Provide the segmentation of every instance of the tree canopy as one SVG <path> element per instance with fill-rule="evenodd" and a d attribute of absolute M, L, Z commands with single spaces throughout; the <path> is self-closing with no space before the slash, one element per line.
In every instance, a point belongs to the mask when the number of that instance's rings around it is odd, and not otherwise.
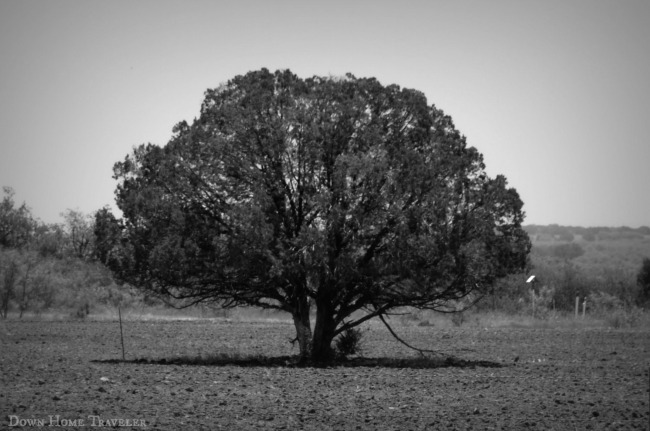
<path fill-rule="evenodd" d="M 491 179 L 486 173 L 482 156 L 456 129 L 451 118 L 427 101 L 423 93 L 393 85 L 383 86 L 375 78 L 329 77 L 299 78 L 288 70 L 272 72 L 264 69 L 236 77 L 205 94 L 199 117 L 190 124 L 183 122 L 176 125 L 166 146 L 141 145 L 114 167 L 117 203 L 123 214 L 121 221 L 103 213 L 104 231 L 112 233 L 109 248 L 106 238 L 96 238 L 106 251 L 105 260 L 120 279 L 183 305 L 212 301 L 223 306 L 246 305 L 283 310 L 292 314 L 302 357 L 317 360 L 332 358 L 331 340 L 346 330 L 403 306 L 445 311 L 455 301 L 487 292 L 496 280 L 524 267 L 531 242 L 521 226 L 524 217 L 522 200 L 502 175 Z M 316 310 L 313 331 L 309 315 Z"/>

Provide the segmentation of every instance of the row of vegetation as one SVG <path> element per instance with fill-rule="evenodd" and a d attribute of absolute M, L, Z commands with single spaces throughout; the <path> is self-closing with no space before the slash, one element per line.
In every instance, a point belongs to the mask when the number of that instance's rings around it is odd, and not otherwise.
<path fill-rule="evenodd" d="M 561 241 L 570 242 L 576 239 L 581 239 L 588 242 L 608 240 L 625 240 L 629 239 L 636 240 L 645 240 L 650 234 L 650 227 L 644 226 L 633 228 L 625 226 L 617 227 L 591 227 L 569 226 L 563 226 L 555 224 L 549 225 L 530 225 L 526 226 L 526 230 L 534 241 Z"/>
<path fill-rule="evenodd" d="M 108 307 L 161 304 L 155 298 L 147 297 L 133 288 L 118 286 L 109 270 L 101 262 L 107 258 L 107 250 L 97 243 L 95 235 L 95 217 L 107 217 L 108 211 L 104 209 L 95 214 L 84 214 L 76 210 L 69 209 L 62 213 L 63 224 L 45 224 L 34 218 L 25 202 L 18 207 L 14 201 L 14 190 L 4 186 L 4 196 L 0 205 L 0 312 L 5 318 L 8 311 L 38 313 L 49 310 L 65 310 L 82 317 L 92 310 L 96 312 Z M 527 272 L 510 276 L 498 282 L 484 300 L 477 304 L 477 308 L 516 314 L 530 312 L 530 286 L 525 283 L 528 273 L 536 273 L 538 294 L 544 296 L 540 304 L 548 310 L 573 311 L 575 297 L 587 298 L 594 308 L 620 308 L 647 307 L 650 300 L 650 259 L 643 254 L 650 255 L 650 229 L 643 227 L 636 229 L 624 228 L 591 228 L 529 225 L 524 227 L 532 238 L 544 234 L 543 240 L 534 240 Z M 598 245 L 589 244 L 594 240 L 581 238 L 584 232 L 591 232 L 597 239 Z M 643 236 L 634 238 L 635 243 L 630 243 L 630 231 Z M 629 264 L 627 270 L 622 262 Z"/>
<path fill-rule="evenodd" d="M 21 318 L 25 313 L 38 314 L 49 311 L 69 313 L 76 317 L 84 317 L 92 312 L 98 313 L 121 304 L 135 306 L 145 301 L 144 296 L 133 288 L 117 285 L 111 273 L 98 258 L 94 228 L 94 215 L 85 214 L 75 210 L 66 210 L 63 214 L 63 223 L 57 224 L 42 223 L 34 217 L 26 204 L 17 205 L 14 199 L 14 190 L 4 186 L 2 200 L 0 204 L 0 316 L 6 318 L 9 312 L 16 312 Z"/>
<path fill-rule="evenodd" d="M 633 326 L 640 321 L 642 311 L 650 307 L 650 229 L 645 226 L 635 229 L 624 227 L 603 227 L 589 228 L 553 225 L 546 226 L 528 225 L 525 229 L 533 240 L 527 276 L 533 273 L 536 277 L 533 286 L 525 283 L 526 277 L 518 274 L 508 276 L 496 284 L 494 292 L 478 305 L 478 309 L 497 310 L 512 314 L 533 314 L 533 301 L 535 301 L 535 317 L 544 318 L 560 313 L 574 313 L 577 297 L 581 314 L 583 305 L 590 316 L 605 319 L 614 326 Z"/>
<path fill-rule="evenodd" d="M 0 216 L 2 314 L 67 306 L 83 317 L 94 307 L 109 307 L 147 298 L 117 287 L 116 281 L 181 307 L 204 304 L 226 307 L 249 306 L 286 312 L 293 317 L 301 359 L 321 361 L 331 359 L 337 350 L 350 352 L 362 323 L 377 317 L 391 330 L 384 317 L 406 310 L 458 312 L 484 298 L 483 305 L 519 314 L 532 307 L 541 318 L 550 310 L 570 311 L 576 296 L 584 297 L 601 309 L 629 310 L 647 304 L 647 259 L 637 277 L 600 265 L 595 273 L 588 270 L 585 256 L 600 255 L 614 237 L 612 231 L 538 226 L 523 227 L 523 201 L 503 176 L 488 177 L 482 156 L 455 127 L 450 117 L 427 101 L 423 93 L 352 76 L 300 78 L 288 71 L 270 72 L 265 69 L 237 77 L 205 94 L 200 116 L 192 124 L 178 123 L 167 146 L 141 145 L 114 166 L 117 204 L 124 216 L 119 220 L 106 207 L 89 216 L 68 209 L 61 225 L 45 225 L 35 221 L 26 205 L 16 206 L 11 189 L 6 189 Z M 630 238 L 640 239 L 641 250 L 647 242 L 648 231 L 622 228 Z M 534 286 L 522 282 L 534 271 L 539 282 Z"/>
<path fill-rule="evenodd" d="M 108 213 L 104 208 L 95 214 L 84 214 L 79 211 L 69 209 L 62 213 L 63 222 L 59 224 L 45 224 L 33 217 L 27 205 L 16 206 L 13 189 L 5 186 L 0 211 L 0 316 L 5 317 L 11 311 L 21 317 L 25 313 L 37 314 L 56 310 L 81 318 L 92 312 L 97 313 L 120 306 L 127 308 L 161 306 L 161 302 L 127 285 L 119 286 L 110 271 L 102 262 L 108 252 L 97 244 L 95 233 L 95 216 L 105 217 Z M 529 225 L 524 227 L 531 236 L 544 235 L 543 240 L 533 240 L 528 272 L 511 275 L 495 284 L 494 289 L 476 306 L 477 310 L 499 311 L 509 314 L 532 314 L 531 286 L 525 283 L 528 274 L 536 274 L 537 317 L 548 317 L 553 310 L 557 312 L 572 312 L 577 297 L 588 302 L 590 314 L 607 314 L 622 319 L 621 324 L 631 323 L 638 312 L 650 305 L 650 259 L 643 255 L 650 255 L 650 234 L 645 227 L 637 229 L 621 228 L 588 228 L 596 237 L 597 246 L 589 243 L 595 240 L 580 238 L 587 228 L 575 227 Z M 634 237 L 634 244 L 629 234 L 632 230 L 644 238 Z M 625 269 L 621 262 L 627 262 L 629 269 Z"/>

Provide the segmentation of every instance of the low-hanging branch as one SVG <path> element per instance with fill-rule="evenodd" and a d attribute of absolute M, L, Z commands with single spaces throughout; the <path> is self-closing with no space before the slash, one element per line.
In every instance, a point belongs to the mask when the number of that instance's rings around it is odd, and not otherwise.
<path fill-rule="evenodd" d="M 425 353 L 442 354 L 434 350 L 418 348 L 413 346 L 409 344 L 399 337 L 386 321 L 383 315 L 381 314 L 377 316 L 387 328 L 393 337 L 402 344 L 411 349 L 417 351 L 420 355 L 425 356 Z"/>

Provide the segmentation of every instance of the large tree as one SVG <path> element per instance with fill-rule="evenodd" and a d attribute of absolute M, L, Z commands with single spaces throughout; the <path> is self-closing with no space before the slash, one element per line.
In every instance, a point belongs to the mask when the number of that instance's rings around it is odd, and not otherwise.
<path fill-rule="evenodd" d="M 185 305 L 211 301 L 226 306 L 245 305 L 284 310 L 292 315 L 302 358 L 325 361 L 332 357 L 331 343 L 337 335 L 372 318 L 381 317 L 405 305 L 419 309 L 446 310 L 455 302 L 488 291 L 495 280 L 524 267 L 531 243 L 522 228 L 522 201 L 503 176 L 489 178 L 480 153 L 456 130 L 450 117 L 428 103 L 423 93 L 393 85 L 384 87 L 376 79 L 317 77 L 303 80 L 287 70 L 272 73 L 264 69 L 235 78 L 206 94 L 198 120 L 176 124 L 167 146 L 141 145 L 114 167 L 117 203 L 124 218 L 113 222 L 121 228 L 121 241 L 113 241 L 107 261 L 119 279 Z M 313 330 L 309 314 L 315 310 Z"/>

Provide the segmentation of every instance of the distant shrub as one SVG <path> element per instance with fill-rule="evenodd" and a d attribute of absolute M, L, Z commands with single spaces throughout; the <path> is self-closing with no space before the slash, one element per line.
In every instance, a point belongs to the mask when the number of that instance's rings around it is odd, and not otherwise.
<path fill-rule="evenodd" d="M 552 252 L 555 257 L 566 260 L 570 260 L 581 256 L 585 253 L 584 249 L 577 243 L 570 243 L 568 244 L 561 244 L 552 246 Z"/>
<path fill-rule="evenodd" d="M 463 325 L 466 321 L 466 316 L 464 312 L 456 312 L 451 315 L 451 320 L 454 325 L 455 326 L 459 327 Z"/>
<path fill-rule="evenodd" d="M 623 309 L 624 305 L 623 301 L 619 298 L 610 294 L 603 292 L 595 292 L 588 295 L 587 300 L 591 310 L 596 314 L 600 315 L 604 315 L 616 310 Z"/>
<path fill-rule="evenodd" d="M 540 288 L 538 292 L 532 291 L 531 296 L 531 301 L 534 297 L 534 317 L 545 319 L 549 317 L 554 308 L 555 287 L 546 285 L 545 285 Z"/>
<path fill-rule="evenodd" d="M 475 309 L 478 311 L 500 311 L 509 314 L 519 314 L 527 311 L 525 299 L 528 295 L 528 286 L 524 281 L 531 275 L 527 273 L 518 273 L 509 275 L 497 281 L 494 286 L 492 291 L 476 304 Z"/>
<path fill-rule="evenodd" d="M 576 243 L 562 243 L 560 244 L 536 246 L 532 249 L 533 254 L 546 257 L 550 257 L 563 260 L 570 260 L 582 256 L 585 252 L 582 246 Z"/>
<path fill-rule="evenodd" d="M 80 304 L 78 305 L 74 311 L 73 310 L 72 316 L 79 319 L 85 319 L 90 313 L 90 304 L 86 302 L 87 303 Z"/>
<path fill-rule="evenodd" d="M 582 239 L 589 242 L 592 242 L 596 240 L 596 236 L 595 233 L 587 231 L 582 235 Z"/>
<path fill-rule="evenodd" d="M 554 240 L 554 236 L 550 234 L 536 234 L 534 237 L 536 242 L 545 242 L 552 241 Z"/>
<path fill-rule="evenodd" d="M 604 319 L 610 327 L 617 328 L 630 328 L 638 326 L 643 314 L 639 308 L 632 306 L 626 306 L 624 302 L 619 298 L 605 292 L 593 292 L 587 298 L 587 306 L 591 314 L 599 318 Z"/>
<path fill-rule="evenodd" d="M 560 226 L 556 224 L 551 224 L 545 228 L 546 233 L 551 234 L 557 240 L 563 241 L 570 242 L 574 240 L 574 235 L 572 232 L 572 228 L 565 226 Z"/>
<path fill-rule="evenodd" d="M 601 230 L 598 235 L 599 239 L 602 240 L 618 241 L 621 240 L 639 240 L 644 238 L 643 234 L 641 234 L 629 229 L 620 228 L 618 229 Z"/>
<path fill-rule="evenodd" d="M 554 288 L 554 294 L 553 299 L 556 307 L 560 310 L 570 311 L 574 309 L 575 300 L 576 296 L 583 297 L 587 296 L 592 290 L 593 284 L 593 280 L 578 267 L 570 262 L 566 262 L 560 267 L 550 267 L 545 269 L 547 271 L 545 280 Z"/>
<path fill-rule="evenodd" d="M 610 314 L 606 316 L 605 320 L 609 326 L 616 329 L 623 328 L 634 328 L 640 325 L 643 316 L 642 312 L 638 308 L 634 307 L 627 310 L 623 309 L 618 309 L 614 311 Z"/>
<path fill-rule="evenodd" d="M 641 268 L 637 276 L 637 283 L 639 290 L 638 289 L 637 304 L 641 306 L 650 303 L 650 259 L 646 257 L 643 261 Z"/>
<path fill-rule="evenodd" d="M 7 318 L 8 313 L 10 306 L 10 302 L 16 295 L 15 289 L 19 275 L 19 269 L 18 265 L 13 259 L 7 262 L 0 273 L 1 278 L 0 281 L 2 289 L 0 291 L 0 316 L 3 318 Z"/>

